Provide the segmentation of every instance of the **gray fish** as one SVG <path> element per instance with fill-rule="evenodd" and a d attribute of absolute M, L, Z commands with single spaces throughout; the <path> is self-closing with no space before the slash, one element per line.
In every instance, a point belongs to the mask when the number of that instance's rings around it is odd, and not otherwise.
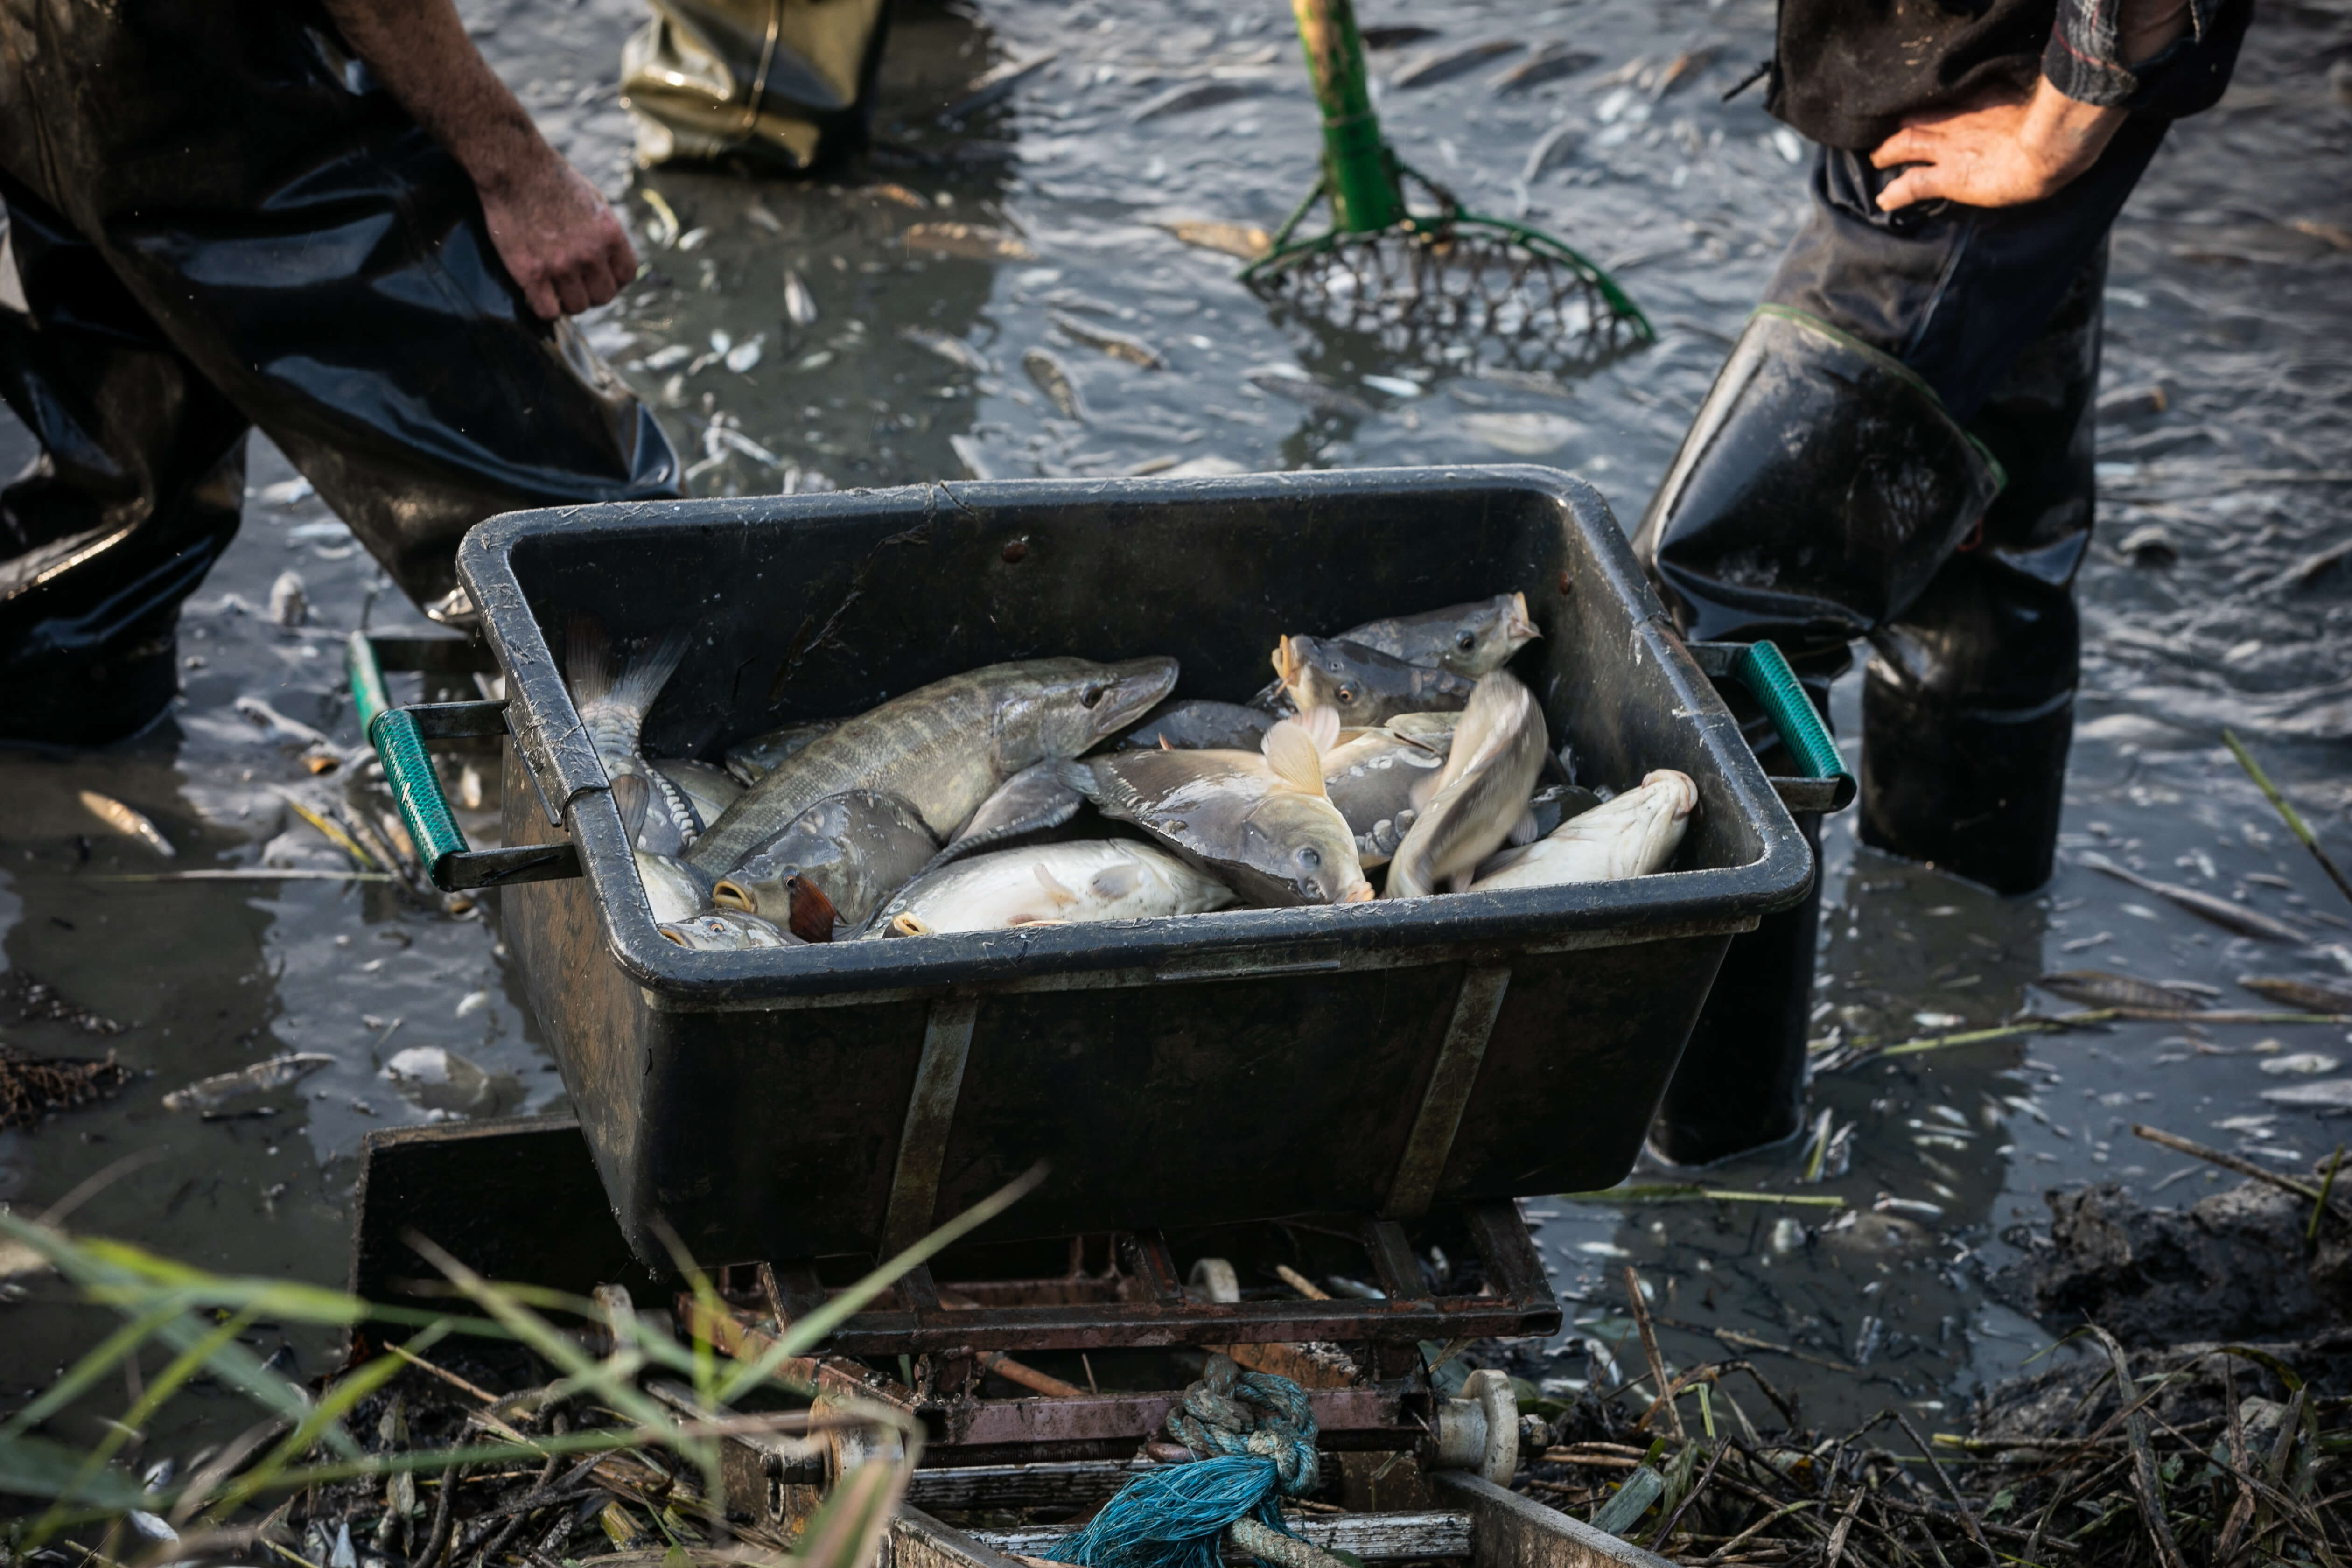
<path fill-rule="evenodd" d="M 688 858 L 714 874 L 725 873 L 816 801 L 854 789 L 896 794 L 908 802 L 935 837 L 946 837 L 1012 775 L 1042 760 L 1076 756 L 1125 726 L 1167 694 L 1178 677 L 1175 659 L 1156 657 L 1108 664 L 1067 657 L 990 666 L 933 683 L 856 716 L 793 754 L 745 793 L 697 842 Z"/>
<path fill-rule="evenodd" d="M 2055 972 L 2037 978 L 2032 984 L 2063 998 L 2095 1008 L 2119 1007 L 2179 1011 L 2203 1005 L 2199 998 L 2179 993 L 2154 983 L 2102 970 Z"/>
<path fill-rule="evenodd" d="M 723 756 L 726 770 L 748 788 L 782 762 L 815 740 L 839 727 L 842 720 L 824 719 L 787 725 L 730 747 Z"/>
<path fill-rule="evenodd" d="M 888 897 L 925 868 L 938 851 L 940 843 L 910 804 L 890 794 L 851 790 L 816 802 L 757 847 L 712 886 L 710 901 L 721 910 L 757 915 L 779 926 L 788 926 L 792 916 L 792 879 L 802 878 L 815 884 L 832 904 L 837 920 L 854 929 L 864 925 Z"/>
<path fill-rule="evenodd" d="M 1229 906 L 1236 900 L 1232 889 L 1156 845 L 1122 840 L 1090 839 L 995 850 L 924 874 L 893 899 L 867 936 L 902 936 L 1016 928 L 1034 924 L 1154 918 L 1203 912 Z"/>
<path fill-rule="evenodd" d="M 936 329 L 919 325 L 909 325 L 902 328 L 900 335 L 904 341 L 977 374 L 990 374 L 993 367 L 986 358 L 961 339 Z"/>
<path fill-rule="evenodd" d="M 1016 773 L 987 799 L 922 871 L 987 850 L 1002 847 L 1066 824 L 1076 816 L 1084 799 L 1061 775 L 1059 760 L 1047 760 Z"/>
<path fill-rule="evenodd" d="M 1599 62 L 1601 56 L 1554 40 L 1540 46 L 1529 58 L 1496 75 L 1492 83 L 1495 93 L 1499 96 L 1519 91 L 1580 72 Z"/>
<path fill-rule="evenodd" d="M 1300 712 L 1328 706 L 1347 727 L 1373 727 L 1399 714 L 1461 709 L 1470 699 L 1475 683 L 1444 669 L 1410 664 L 1387 654 L 1341 640 L 1290 636 L 1284 638 L 1273 656 L 1274 668 L 1292 705 Z"/>
<path fill-rule="evenodd" d="M 681 860 L 639 849 L 634 852 L 638 879 L 656 926 L 687 920 L 715 908 L 710 879 Z"/>
<path fill-rule="evenodd" d="M 2293 1087 L 2262 1091 L 2260 1097 L 2264 1102 L 2298 1108 L 2327 1110 L 2334 1109 L 2352 1110 L 2352 1079 L 2338 1079 L 2296 1085 Z"/>
<path fill-rule="evenodd" d="M 1356 645 L 1413 665 L 1440 668 L 1474 680 L 1507 662 L 1520 647 L 1541 635 L 1529 618 L 1524 594 L 1514 592 L 1487 600 L 1409 616 L 1376 620 L 1342 632 L 1334 640 Z"/>
<path fill-rule="evenodd" d="M 1403 24 L 1363 27 L 1359 37 L 1367 51 L 1384 51 L 1440 36 L 1440 30 L 1425 26 Z"/>
<path fill-rule="evenodd" d="M 1251 80 L 1213 79 L 1182 84 L 1160 93 L 1132 111 L 1129 123 L 1139 124 L 1160 118 L 1188 113 L 1256 94 L 1259 86 Z"/>
<path fill-rule="evenodd" d="M 1584 141 L 1584 132 L 1575 121 L 1562 121 L 1545 133 L 1530 151 L 1522 166 L 1520 176 L 1521 182 L 1531 184 L 1552 168 L 1573 158 Z"/>
<path fill-rule="evenodd" d="M 1466 73 L 1493 59 L 1525 48 L 1523 42 L 1511 39 L 1491 39 L 1447 51 L 1432 51 L 1400 68 L 1391 79 L 1391 87 L 1400 90 L 1410 90 L 1438 84 Z"/>
<path fill-rule="evenodd" d="M 657 645 L 630 660 L 616 679 L 610 674 L 609 646 L 600 624 L 588 616 L 573 616 L 569 625 L 566 669 L 576 710 L 610 783 L 632 774 L 645 779 L 652 793 L 641 834 L 632 843 L 657 854 L 678 856 L 704 826 L 684 792 L 648 763 L 640 752 L 640 735 L 649 710 L 683 659 L 690 640 L 683 629 L 672 629 Z"/>
<path fill-rule="evenodd" d="M 661 924 L 656 928 L 667 940 L 691 951 L 737 951 L 775 949 L 804 945 L 800 939 L 757 916 L 730 910 L 709 910 L 683 921 Z"/>
<path fill-rule="evenodd" d="M 1391 897 L 1423 897 L 1445 884 L 1457 892 L 1469 886 L 1476 868 L 1498 848 L 1528 816 L 1528 799 L 1544 762 L 1548 734 L 1543 714 L 1526 687 L 1507 672 L 1497 670 L 1482 678 L 1471 696 L 1437 789 L 1398 848 L 1389 868 L 1386 894 Z"/>
<path fill-rule="evenodd" d="M 2271 1000 L 2299 1010 L 2317 1014 L 2352 1014 L 2352 986 L 2325 980 L 2292 977 L 2240 976 L 2237 984 Z"/>
<path fill-rule="evenodd" d="M 1059 58 L 1056 52 L 1048 51 L 1024 62 L 1004 61 L 977 80 L 967 93 L 940 111 L 940 119 L 958 121 L 1008 97 L 1020 86 Z"/>
<path fill-rule="evenodd" d="M 783 275 L 783 297 L 786 321 L 794 328 L 804 329 L 814 324 L 820 314 L 813 294 L 796 270 L 787 267 Z"/>
<path fill-rule="evenodd" d="M 1697 785 L 1685 774 L 1675 770 L 1657 770 L 1645 776 L 1641 785 L 1566 822 L 1554 832 L 1526 846 L 1502 851 L 1479 865 L 1469 890 L 1478 891 L 1591 883 L 1634 878 L 1664 869 L 1681 845 L 1698 800 Z"/>
<path fill-rule="evenodd" d="M 1376 411 L 1365 401 L 1302 375 L 1286 374 L 1270 371 L 1250 372 L 1245 379 L 1262 390 L 1305 405 L 1320 416 L 1349 419 L 1370 418 Z"/>
<path fill-rule="evenodd" d="M 1360 861 L 1368 870 L 1387 862 L 1420 810 L 1433 795 L 1450 747 L 1437 748 L 1383 727 L 1343 731 L 1337 744 L 1323 753 L 1322 767 L 1326 791 L 1356 837 Z M 1378 831 L 1384 823 L 1391 829 L 1386 835 Z"/>
<path fill-rule="evenodd" d="M 687 798 L 698 821 L 706 824 L 716 819 L 742 792 L 746 785 L 723 769 L 698 760 L 685 759 L 655 760 L 653 769 L 667 777 Z"/>
<path fill-rule="evenodd" d="M 283 1053 L 230 1071 L 204 1078 L 163 1096 L 163 1104 L 167 1110 L 211 1109 L 233 1100 L 292 1085 L 322 1068 L 335 1064 L 337 1058 L 330 1054 Z"/>
<path fill-rule="evenodd" d="M 1050 313 L 1049 320 L 1055 328 L 1075 341 L 1098 350 L 1110 356 L 1149 370 L 1165 369 L 1165 361 L 1160 353 L 1138 338 L 1093 324 L 1064 312 Z"/>
<path fill-rule="evenodd" d="M 1034 348 L 1024 353 L 1023 366 L 1031 380 L 1066 417 L 1081 420 L 1084 416 L 1076 388 L 1065 366 L 1047 351 Z"/>
<path fill-rule="evenodd" d="M 1244 705 L 1201 700 L 1179 700 L 1161 703 L 1117 740 L 1117 749 L 1209 749 L 1257 750 L 1276 718 L 1272 714 Z"/>
<path fill-rule="evenodd" d="M 1137 824 L 1256 904 L 1284 906 L 1357 902 L 1373 896 L 1362 871 L 1353 835 L 1325 791 L 1316 734 L 1296 719 L 1273 725 L 1261 752 L 1225 750 L 1118 752 L 1066 766 L 1063 774 L 1107 816 Z M 1337 737 L 1327 713 L 1317 718 L 1318 727 Z"/>
<path fill-rule="evenodd" d="M 2084 852 L 2078 858 L 2081 864 L 2126 882 L 2234 932 L 2263 940 L 2303 945 L 2311 942 L 2310 936 L 2284 921 L 2189 887 L 2158 881 L 2140 875 L 2096 852 Z"/>

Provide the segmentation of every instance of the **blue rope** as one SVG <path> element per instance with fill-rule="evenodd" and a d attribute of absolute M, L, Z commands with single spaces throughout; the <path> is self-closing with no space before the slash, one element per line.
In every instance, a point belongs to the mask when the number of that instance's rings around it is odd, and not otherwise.
<path fill-rule="evenodd" d="M 1045 1556 L 1087 1568 L 1221 1568 L 1221 1540 L 1229 1526 L 1246 1516 L 1288 1535 L 1276 1499 L 1309 1495 L 1320 1483 L 1316 1423 L 1306 1393 L 1296 1382 L 1270 1374 L 1242 1372 L 1229 1357 L 1213 1353 L 1202 1379 L 1192 1385 L 1166 1420 L 1168 1433 L 1203 1458 L 1136 1475 L 1082 1529 L 1052 1546 Z"/>

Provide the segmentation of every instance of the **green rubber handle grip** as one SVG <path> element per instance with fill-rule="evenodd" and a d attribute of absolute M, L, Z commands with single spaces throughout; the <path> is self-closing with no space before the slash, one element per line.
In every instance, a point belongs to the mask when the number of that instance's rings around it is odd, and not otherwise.
<path fill-rule="evenodd" d="M 446 856 L 467 852 L 468 846 L 446 800 L 423 737 L 413 717 L 404 710 L 392 709 L 380 712 L 369 726 L 369 734 L 424 869 L 438 883 L 436 873 Z"/>
<path fill-rule="evenodd" d="M 1842 758 L 1824 724 L 1781 652 L 1768 639 L 1748 643 L 1734 663 L 1734 671 L 1766 710 L 1780 741 L 1799 766 L 1799 776 L 1829 779 L 1846 777 Z"/>
<path fill-rule="evenodd" d="M 346 662 L 349 683 L 363 733 L 371 731 L 376 718 L 391 707 L 383 674 L 373 645 L 362 631 L 352 631 L 346 645 Z"/>

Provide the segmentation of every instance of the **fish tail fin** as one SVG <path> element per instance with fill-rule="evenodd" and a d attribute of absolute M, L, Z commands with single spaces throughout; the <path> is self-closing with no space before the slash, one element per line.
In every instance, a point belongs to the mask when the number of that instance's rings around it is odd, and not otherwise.
<path fill-rule="evenodd" d="M 673 629 L 652 647 L 632 658 L 617 679 L 612 682 L 609 696 L 614 704 L 642 715 L 648 711 L 682 661 L 691 640 L 684 629 Z"/>
<path fill-rule="evenodd" d="M 583 706 L 605 696 L 611 687 L 610 646 L 601 622 L 594 616 L 575 612 L 567 623 L 565 666 L 575 706 Z"/>
<path fill-rule="evenodd" d="M 1305 795 L 1324 795 L 1328 794 L 1322 773 L 1321 752 L 1306 725 L 1294 719 L 1282 720 L 1267 730 L 1262 752 L 1270 768 L 1284 785 Z"/>

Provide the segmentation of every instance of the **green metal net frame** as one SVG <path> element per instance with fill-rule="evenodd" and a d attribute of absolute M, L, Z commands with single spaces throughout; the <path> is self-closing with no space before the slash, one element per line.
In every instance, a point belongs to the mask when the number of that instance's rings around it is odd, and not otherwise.
<path fill-rule="evenodd" d="M 1399 320 L 1416 315 L 1438 331 L 1520 334 L 1545 331 L 1610 349 L 1653 342 L 1656 333 L 1645 315 L 1603 269 L 1558 237 L 1530 226 L 1472 211 L 1444 186 L 1400 160 L 1382 134 L 1370 95 L 1362 43 L 1349 0 L 1292 0 L 1300 38 L 1323 123 L 1323 171 L 1316 185 L 1274 234 L 1268 252 L 1242 270 L 1242 281 L 1271 292 L 1319 293 L 1327 312 Z M 1305 238 L 1293 237 L 1319 202 L 1328 206 L 1330 226 Z M 1435 212 L 1413 213 L 1407 201 L 1408 180 L 1435 202 Z"/>

